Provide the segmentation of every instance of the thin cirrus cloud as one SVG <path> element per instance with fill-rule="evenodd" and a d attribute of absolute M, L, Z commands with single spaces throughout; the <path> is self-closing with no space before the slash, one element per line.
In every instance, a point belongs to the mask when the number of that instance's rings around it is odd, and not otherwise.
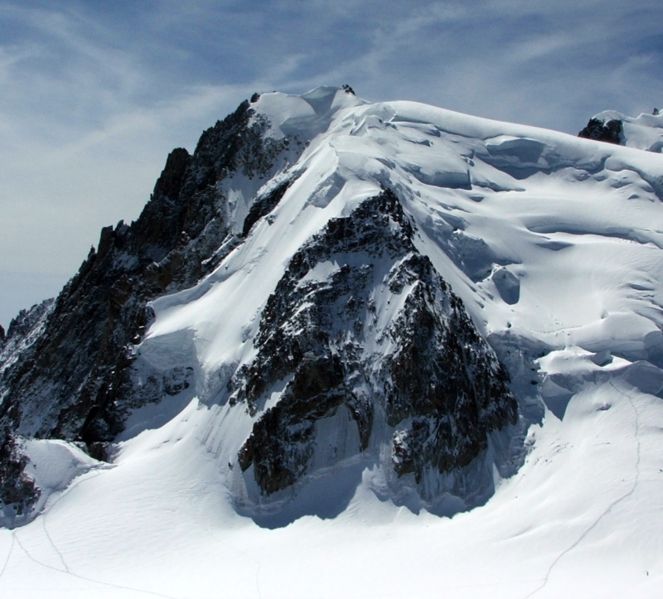
<path fill-rule="evenodd" d="M 100 226 L 137 217 L 172 146 L 193 148 L 200 131 L 231 110 L 253 91 L 275 89 L 298 93 L 316 85 L 349 83 L 367 99 L 412 99 L 493 118 L 523 122 L 575 133 L 593 113 L 610 107 L 632 114 L 650 109 L 663 98 L 659 69 L 663 40 L 658 31 L 663 11 L 658 0 L 629 3 L 602 0 L 542 2 L 519 0 L 387 3 L 368 0 L 255 2 L 225 1 L 70 2 L 0 1 L 0 212 L 4 232 L 0 239 L 0 323 L 6 324 L 18 309 L 57 292 L 97 240 Z"/>

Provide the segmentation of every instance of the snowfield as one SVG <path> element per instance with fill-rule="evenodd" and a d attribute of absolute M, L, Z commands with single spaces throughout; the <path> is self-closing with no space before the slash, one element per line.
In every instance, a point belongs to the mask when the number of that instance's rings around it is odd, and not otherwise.
<path fill-rule="evenodd" d="M 41 515 L 26 526 L 0 530 L 0 595 L 4 597 L 235 599 L 474 598 L 661 597 L 663 586 L 663 155 L 635 148 L 615 146 L 536 128 L 487 120 L 411 102 L 367 103 L 337 88 L 319 88 L 301 96 L 263 93 L 254 108 L 269 119 L 271 137 L 295 136 L 308 145 L 285 161 L 274 178 L 264 184 L 239 176 L 223 182 L 239 229 L 252 201 L 285 181 L 292 181 L 280 202 L 208 277 L 192 288 L 154 301 L 156 319 L 136 353 L 144 375 L 194 365 L 194 384 L 179 395 L 134 412 L 122 436 L 112 465 L 98 463 L 66 442 L 30 441 L 26 448 L 44 495 Z M 495 493 L 478 507 L 446 516 L 383 500 L 384 475 L 374 462 L 348 459 L 296 497 L 280 496 L 281 522 L 260 520 L 264 510 L 235 461 L 255 419 L 223 397 L 229 369 L 251 361 L 260 314 L 294 253 L 332 218 L 348 215 L 359 203 L 385 188 L 393 189 L 416 228 L 415 244 L 464 302 L 471 317 L 510 372 L 522 416 L 520 442 L 505 448 L 497 434 L 487 452 L 495 464 L 489 485 Z M 648 143 L 655 138 L 643 117 L 624 128 Z M 308 276 L 325 278 L 336 268 L 331 263 Z M 329 434 L 347 434 L 337 421 Z M 511 468 L 497 457 L 507 451 Z M 278 402 L 280 389 L 274 389 L 270 402 Z"/>

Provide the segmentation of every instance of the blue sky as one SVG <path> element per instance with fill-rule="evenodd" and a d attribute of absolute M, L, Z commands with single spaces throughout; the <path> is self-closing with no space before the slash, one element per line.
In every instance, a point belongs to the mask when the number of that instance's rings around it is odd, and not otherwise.
<path fill-rule="evenodd" d="M 482 116 L 526 123 L 576 133 L 593 113 L 610 108 L 634 115 L 662 104 L 663 6 L 659 0 L 608 1 L 588 0 L 502 0 L 465 2 L 319 0 L 274 2 L 167 0 L 44 2 L 0 0 L 0 324 L 6 325 L 18 309 L 56 292 L 77 269 L 103 225 L 137 217 L 172 146 L 193 148 L 200 132 L 254 91 L 277 90 L 300 93 L 320 84 L 351 84 L 360 96 L 370 100 L 412 99 Z"/>

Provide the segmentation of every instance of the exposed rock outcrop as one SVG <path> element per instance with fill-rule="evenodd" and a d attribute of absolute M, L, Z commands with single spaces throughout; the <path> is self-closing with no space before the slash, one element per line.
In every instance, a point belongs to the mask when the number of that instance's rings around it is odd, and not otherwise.
<path fill-rule="evenodd" d="M 578 134 L 579 137 L 616 144 L 622 144 L 623 128 L 621 121 L 614 119 L 605 122 L 596 118 L 591 118 L 586 126 Z"/>
<path fill-rule="evenodd" d="M 48 299 L 38 304 L 34 304 L 31 308 L 21 310 L 11 322 L 5 335 L 4 341 L 0 346 L 0 382 L 5 372 L 23 356 L 43 333 L 47 319 L 54 305 L 54 299 Z M 0 406 L 8 390 L 0 384 Z M 30 367 L 29 362 L 25 368 Z"/>
<path fill-rule="evenodd" d="M 259 414 L 251 434 L 239 452 L 238 461 L 244 471 L 253 466 L 253 475 L 263 493 L 270 494 L 290 486 L 310 470 L 317 447 L 316 428 L 320 421 L 346 409 L 355 423 L 358 442 L 353 450 L 357 454 L 373 446 L 390 445 L 393 470 L 400 476 L 411 473 L 419 483 L 428 469 L 443 473 L 468 464 L 485 449 L 489 433 L 516 421 L 516 403 L 507 388 L 508 377 L 485 341 L 477 334 L 461 303 L 433 267 L 429 259 L 418 252 L 412 242 L 413 229 L 396 196 L 389 190 L 362 203 L 349 217 L 334 219 L 293 256 L 288 268 L 264 309 L 256 342 L 257 356 L 231 380 L 231 402 L 243 402 L 253 415 L 262 411 L 270 391 L 282 381 L 286 383 L 278 403 Z M 386 439 L 373 434 L 376 419 L 391 436 Z M 339 446 L 332 460 L 348 458 Z"/>
<path fill-rule="evenodd" d="M 0 432 L 0 523 L 13 523 L 26 516 L 35 502 L 39 499 L 40 492 L 33 479 L 26 474 L 26 467 L 29 459 L 22 452 L 19 444 L 9 429 L 5 427 Z"/>

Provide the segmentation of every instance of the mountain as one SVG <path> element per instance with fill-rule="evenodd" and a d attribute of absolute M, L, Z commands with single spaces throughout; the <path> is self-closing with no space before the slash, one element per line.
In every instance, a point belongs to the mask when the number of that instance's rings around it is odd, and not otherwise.
<path fill-rule="evenodd" d="M 175 596 L 430 596 L 442 588 L 454 596 L 653 596 L 663 580 L 657 505 L 663 486 L 658 450 L 663 393 L 663 159 L 659 154 L 530 127 L 491 121 L 411 102 L 366 103 L 347 88 L 319 88 L 300 96 L 277 93 L 256 94 L 204 133 L 192 154 L 181 148 L 170 153 L 148 204 L 136 222 L 103 229 L 98 245 L 56 299 L 19 314 L 0 343 L 0 496 L 4 529 L 0 533 L 0 576 L 19 597 L 34 591 L 33 572 L 47 581 L 51 595 Z M 639 147 L 630 123 L 621 117 L 620 142 Z"/>

